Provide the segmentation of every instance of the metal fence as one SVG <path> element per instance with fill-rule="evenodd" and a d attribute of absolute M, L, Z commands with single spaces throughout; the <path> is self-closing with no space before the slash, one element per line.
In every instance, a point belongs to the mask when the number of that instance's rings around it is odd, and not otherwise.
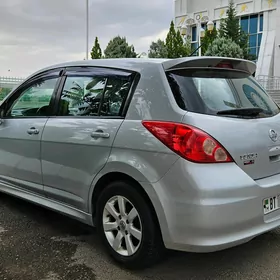
<path fill-rule="evenodd" d="M 256 77 L 257 81 L 267 90 L 280 90 L 280 77 L 274 76 L 273 76 L 260 75 Z"/>
<path fill-rule="evenodd" d="M 4 76 L 0 77 L 0 87 L 12 88 L 17 85 L 24 80 L 24 78 L 14 77 L 2 77 Z"/>
<path fill-rule="evenodd" d="M 276 103 L 280 105 L 280 77 L 276 76 L 272 76 L 260 75 L 256 77 L 257 81 L 265 88 L 269 95 L 274 99 Z"/>
<path fill-rule="evenodd" d="M 16 86 L 24 80 L 24 78 L 12 77 L 1 77 L 0 75 L 0 101 L 2 101 L 9 92 Z"/>

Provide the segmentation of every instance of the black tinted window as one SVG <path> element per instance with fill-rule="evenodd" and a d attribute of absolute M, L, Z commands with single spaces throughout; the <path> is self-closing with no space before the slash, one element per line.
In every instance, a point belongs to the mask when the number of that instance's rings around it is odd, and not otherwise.
<path fill-rule="evenodd" d="M 51 78 L 39 80 L 35 82 L 20 93 L 19 97 L 15 99 L 8 110 L 6 114 L 7 117 L 27 117 L 44 116 L 48 116 L 51 110 L 50 105 L 52 97 L 58 81 L 58 78 Z"/>
<path fill-rule="evenodd" d="M 126 76 L 118 76 L 114 75 L 110 76 L 102 75 L 96 76 L 87 76 L 67 77 L 59 104 L 59 108 L 58 115 L 63 116 L 120 116 L 131 86 L 132 78 L 130 75 Z"/>
<path fill-rule="evenodd" d="M 67 77 L 66 80 L 59 103 L 59 108 L 58 115 L 63 116 L 94 116 L 98 115 L 98 112 L 102 95 L 105 87 L 106 77 L 97 77 L 79 76 L 77 77 Z"/>
<path fill-rule="evenodd" d="M 130 78 L 128 77 L 109 77 L 107 81 L 106 88 L 104 95 L 104 99 L 103 100 L 100 114 L 103 116 L 118 116 L 121 112 L 122 109 L 124 105 L 124 103 L 128 95 L 131 84 Z"/>
<path fill-rule="evenodd" d="M 272 116 L 279 113 L 279 108 L 272 99 L 256 81 L 251 77 L 245 74 L 226 70 L 218 70 L 209 69 L 205 70 L 185 70 L 175 71 L 167 73 L 167 77 L 175 98 L 179 107 L 185 110 L 199 113 L 210 114 L 215 114 L 220 111 L 244 108 L 252 108 L 257 107 L 262 109 L 264 111 L 257 117 L 265 117 Z"/>

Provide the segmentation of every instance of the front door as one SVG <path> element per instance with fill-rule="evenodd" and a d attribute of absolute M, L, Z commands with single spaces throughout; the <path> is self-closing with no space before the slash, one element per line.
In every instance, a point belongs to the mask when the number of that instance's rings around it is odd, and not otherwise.
<path fill-rule="evenodd" d="M 118 70 L 81 68 L 74 70 L 68 69 L 63 77 L 64 81 L 64 86 L 59 97 L 57 116 L 49 119 L 46 124 L 42 139 L 42 167 L 44 188 L 46 195 L 50 198 L 84 211 L 88 211 L 88 200 L 89 190 L 93 179 L 106 163 L 108 159 L 114 139 L 119 128 L 123 121 L 122 113 L 132 81 L 132 74 Z"/>
<path fill-rule="evenodd" d="M 43 194 L 41 165 L 40 158 L 40 154 L 41 146 L 40 142 L 44 128 L 51 110 L 50 110 L 54 97 L 55 92 L 58 85 L 59 73 L 55 72 L 41 75 L 36 78 L 26 82 L 11 94 L 9 98 L 5 100 L 1 107 L 5 109 L 4 117 L 1 121 L 0 130 L 0 188 L 9 187 L 16 187 L 30 192 Z"/>

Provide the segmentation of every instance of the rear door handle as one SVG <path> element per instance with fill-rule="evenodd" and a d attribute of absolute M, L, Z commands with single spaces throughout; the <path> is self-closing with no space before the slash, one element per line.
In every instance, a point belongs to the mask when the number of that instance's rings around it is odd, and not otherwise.
<path fill-rule="evenodd" d="M 110 136 L 110 134 L 105 132 L 101 130 L 98 130 L 91 133 L 91 135 L 92 138 L 109 138 Z"/>
<path fill-rule="evenodd" d="M 39 130 L 34 127 L 32 127 L 28 129 L 27 132 L 29 135 L 34 135 L 39 134 Z"/>

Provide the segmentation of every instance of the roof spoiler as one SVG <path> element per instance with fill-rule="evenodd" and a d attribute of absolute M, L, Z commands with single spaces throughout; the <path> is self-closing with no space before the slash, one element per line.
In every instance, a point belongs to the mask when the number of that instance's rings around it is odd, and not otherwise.
<path fill-rule="evenodd" d="M 232 69 L 248 73 L 250 75 L 252 75 L 256 70 L 256 65 L 254 62 L 242 59 L 229 58 L 219 57 L 210 57 L 204 56 L 202 57 L 188 57 L 168 60 L 163 62 L 163 67 L 166 71 L 177 70 L 185 68 L 221 68 L 217 65 L 222 64 L 230 64 Z"/>

